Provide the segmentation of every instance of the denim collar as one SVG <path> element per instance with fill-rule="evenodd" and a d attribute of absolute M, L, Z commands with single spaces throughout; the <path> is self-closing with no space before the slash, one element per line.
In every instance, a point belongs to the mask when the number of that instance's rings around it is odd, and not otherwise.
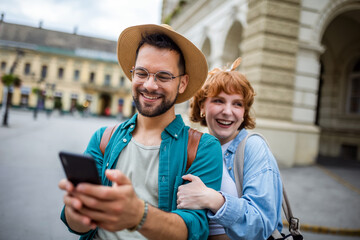
<path fill-rule="evenodd" d="M 232 153 L 236 153 L 235 152 L 240 142 L 247 136 L 248 132 L 247 130 L 243 128 L 237 135 L 234 139 L 233 141 L 230 145 L 227 150 L 228 151 Z"/>

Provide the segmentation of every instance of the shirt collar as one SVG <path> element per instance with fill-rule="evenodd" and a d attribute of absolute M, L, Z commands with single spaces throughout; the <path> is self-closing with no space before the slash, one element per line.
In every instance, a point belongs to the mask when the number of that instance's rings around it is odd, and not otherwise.
<path fill-rule="evenodd" d="M 181 130 L 183 129 L 185 125 L 181 116 L 182 115 L 176 115 L 175 119 L 167 126 L 163 132 L 162 131 L 161 138 L 163 139 L 167 138 L 169 135 L 176 139 L 177 139 L 180 134 Z M 138 113 L 137 113 L 122 126 L 122 129 L 128 128 L 133 125 L 134 127 L 136 124 L 136 122 Z"/>
<path fill-rule="evenodd" d="M 138 113 L 135 113 L 131 119 L 128 120 L 130 121 L 126 121 L 124 125 L 123 124 L 122 129 L 128 128 L 128 127 L 132 125 L 134 126 L 136 125 L 136 121 Z"/>
<path fill-rule="evenodd" d="M 184 127 L 185 125 L 181 116 L 181 115 L 178 114 L 174 120 L 167 126 L 163 132 L 162 131 L 161 138 L 163 139 L 167 138 L 168 134 L 169 135 L 176 139 L 179 137 L 181 131 Z"/>
<path fill-rule="evenodd" d="M 230 145 L 227 150 L 232 153 L 236 153 L 235 152 L 240 142 L 246 137 L 248 133 L 247 130 L 243 128 L 234 139 L 232 143 Z"/>

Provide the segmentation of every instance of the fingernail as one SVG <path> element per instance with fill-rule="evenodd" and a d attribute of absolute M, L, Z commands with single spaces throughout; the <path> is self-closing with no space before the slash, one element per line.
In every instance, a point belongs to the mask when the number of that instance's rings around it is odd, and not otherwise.
<path fill-rule="evenodd" d="M 77 185 L 76 190 L 81 192 L 82 191 L 84 190 L 84 186 L 82 184 L 78 184 L 78 187 Z"/>

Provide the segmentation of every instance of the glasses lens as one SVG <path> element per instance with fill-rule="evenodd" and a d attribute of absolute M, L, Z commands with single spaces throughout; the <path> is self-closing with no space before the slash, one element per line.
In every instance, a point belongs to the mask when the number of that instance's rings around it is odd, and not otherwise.
<path fill-rule="evenodd" d="M 157 73 L 156 72 L 155 78 L 156 76 L 156 79 L 162 82 L 167 82 L 173 79 L 173 77 L 171 73 L 161 71 Z"/>
<path fill-rule="evenodd" d="M 148 72 L 143 69 L 135 69 L 134 72 L 134 77 L 139 78 L 137 79 L 142 79 L 146 80 L 148 77 Z"/>

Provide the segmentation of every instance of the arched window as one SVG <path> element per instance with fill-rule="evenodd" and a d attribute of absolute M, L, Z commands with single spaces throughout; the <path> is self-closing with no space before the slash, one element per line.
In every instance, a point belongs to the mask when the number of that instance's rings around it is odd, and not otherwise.
<path fill-rule="evenodd" d="M 360 116 L 360 59 L 358 59 L 351 72 L 349 76 L 349 88 L 348 105 L 348 109 L 349 113 L 354 114 L 359 114 Z"/>

